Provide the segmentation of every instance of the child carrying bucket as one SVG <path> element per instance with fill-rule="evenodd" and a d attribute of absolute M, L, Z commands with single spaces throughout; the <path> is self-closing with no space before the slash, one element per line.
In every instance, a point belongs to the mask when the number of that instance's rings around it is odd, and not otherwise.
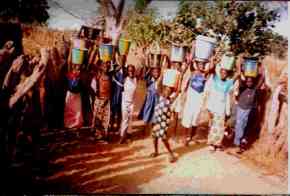
<path fill-rule="evenodd" d="M 111 93 L 111 89 L 112 83 L 110 75 L 109 76 L 110 63 L 109 61 L 101 63 L 100 72 L 95 76 L 94 80 L 95 80 L 94 84 L 96 85 L 94 86 L 95 92 L 95 97 L 93 113 L 93 121 L 92 125 L 94 129 L 97 125 L 98 125 L 101 130 L 102 134 L 101 135 L 104 140 L 108 141 L 108 134 L 110 122 L 111 112 L 110 105 Z M 100 135 L 98 133 L 96 129 L 96 135 L 97 139 L 101 139 L 97 137 Z"/>
<path fill-rule="evenodd" d="M 119 41 L 118 49 L 118 53 L 113 57 L 117 57 L 113 60 L 117 61 L 113 67 L 113 71 L 111 72 L 112 78 L 112 88 L 111 113 L 111 125 L 115 130 L 119 130 L 120 125 L 122 116 L 121 108 L 122 102 L 122 92 L 124 88 L 125 73 L 125 67 L 128 53 L 130 48 L 130 44 L 131 42 L 129 40 L 121 39 Z"/>
<path fill-rule="evenodd" d="M 171 87 L 165 86 L 163 86 L 162 94 L 161 94 L 157 104 L 155 108 L 154 115 L 154 121 L 152 130 L 152 134 L 154 147 L 154 152 L 149 156 L 153 157 L 157 157 L 159 155 L 158 150 L 158 140 L 161 139 L 169 154 L 169 161 L 172 163 L 176 161 L 177 159 L 172 150 L 168 141 L 168 137 L 167 132 L 170 124 L 172 112 L 171 110 L 171 106 L 177 94 L 172 92 L 175 90 Z"/>
<path fill-rule="evenodd" d="M 160 56 L 160 50 L 155 50 L 157 51 L 152 51 L 148 54 L 152 59 L 149 60 L 149 69 L 147 73 L 146 71 L 144 78 L 146 82 L 147 91 L 145 99 L 142 107 L 139 113 L 138 118 L 138 119 L 142 120 L 146 124 L 144 134 L 149 130 L 153 122 L 154 110 L 159 98 L 158 89 L 160 89 L 161 83 L 161 77 Z"/>
<path fill-rule="evenodd" d="M 242 153 L 245 149 L 246 140 L 245 137 L 245 130 L 248 123 L 249 117 L 251 113 L 257 109 L 258 105 L 258 91 L 263 84 L 258 76 L 258 63 L 256 59 L 245 58 L 243 65 L 243 71 L 240 78 L 239 82 L 239 86 L 235 94 L 235 99 L 237 104 L 236 107 L 236 116 L 234 144 L 237 148 L 236 153 Z"/>
<path fill-rule="evenodd" d="M 161 68 L 159 67 L 154 67 L 149 69 L 151 70 L 145 75 L 145 79 L 147 88 L 147 91 L 145 99 L 142 107 L 138 116 L 139 119 L 144 121 L 144 122 L 146 125 L 145 129 L 149 129 L 149 128 L 153 121 L 154 110 L 156 105 L 159 98 L 158 89 L 159 86 L 161 81 L 160 80 Z"/>
<path fill-rule="evenodd" d="M 121 138 L 120 143 L 124 143 L 126 141 L 131 124 L 133 114 L 134 104 L 134 99 L 137 86 L 137 79 L 135 75 L 135 66 L 130 64 L 127 68 L 127 76 L 124 81 L 124 89 L 122 93 L 122 120 L 121 124 L 120 131 Z"/>

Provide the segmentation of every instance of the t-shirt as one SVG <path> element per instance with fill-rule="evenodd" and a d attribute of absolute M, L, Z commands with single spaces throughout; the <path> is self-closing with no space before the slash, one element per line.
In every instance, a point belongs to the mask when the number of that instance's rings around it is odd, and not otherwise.
<path fill-rule="evenodd" d="M 246 88 L 241 92 L 241 93 L 238 99 L 238 106 L 242 108 L 243 109 L 250 109 L 255 106 L 257 100 L 256 99 L 256 89 Z"/>
<path fill-rule="evenodd" d="M 137 86 L 137 82 L 136 78 L 132 79 L 129 77 L 128 76 L 125 80 L 124 85 L 124 90 L 122 94 L 123 101 L 132 103 L 134 98 L 135 91 Z"/>

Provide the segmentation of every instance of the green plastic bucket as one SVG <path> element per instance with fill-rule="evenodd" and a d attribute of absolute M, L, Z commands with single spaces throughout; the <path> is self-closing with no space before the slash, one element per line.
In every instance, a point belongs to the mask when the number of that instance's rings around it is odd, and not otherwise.
<path fill-rule="evenodd" d="M 235 56 L 223 55 L 222 60 L 221 58 L 221 63 L 220 63 L 222 68 L 226 69 L 227 70 L 233 70 L 233 68 L 235 64 Z"/>
<path fill-rule="evenodd" d="M 127 55 L 129 52 L 130 47 L 131 43 L 131 41 L 129 40 L 124 39 L 120 39 L 119 42 L 118 46 L 119 52 L 121 55 Z"/>
<path fill-rule="evenodd" d="M 75 64 L 83 64 L 87 54 L 88 54 L 88 51 L 86 50 L 81 50 L 77 48 L 73 48 L 72 51 L 72 63 Z"/>

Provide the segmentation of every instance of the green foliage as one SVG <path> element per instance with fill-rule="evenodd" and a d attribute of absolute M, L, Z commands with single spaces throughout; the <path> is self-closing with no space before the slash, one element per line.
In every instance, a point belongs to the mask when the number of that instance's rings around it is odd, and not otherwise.
<path fill-rule="evenodd" d="M 124 36 L 128 37 L 138 44 L 136 45 L 139 46 L 147 46 L 151 43 L 156 40 L 161 40 L 161 36 L 157 32 L 157 27 L 158 23 L 155 20 L 156 17 L 153 10 L 149 10 L 148 9 L 146 13 L 141 13 L 134 11 L 136 10 L 132 10 L 128 12 L 128 17 L 129 19 L 127 24 L 124 30 L 125 30 L 125 34 Z"/>
<path fill-rule="evenodd" d="M 47 1 L 48 0 L 7 0 L 9 1 L 2 2 L 0 8 L 0 17 L 2 20 L 17 19 L 24 23 L 31 23 L 35 22 L 39 23 L 43 23 L 47 21 L 49 17 L 48 11 L 49 7 Z"/>
<path fill-rule="evenodd" d="M 137 42 L 139 46 L 144 46 L 149 44 L 156 40 L 164 47 L 174 43 L 190 47 L 193 41 L 197 35 L 204 35 L 214 37 L 218 40 L 218 46 L 222 52 L 230 50 L 236 54 L 245 53 L 248 55 L 264 56 L 270 53 L 275 53 L 279 56 L 282 57 L 287 48 L 288 41 L 284 38 L 275 34 L 271 29 L 273 23 L 279 19 L 278 10 L 271 10 L 265 6 L 264 2 L 250 1 L 188 1 L 182 0 L 179 5 L 180 6 L 176 17 L 171 21 L 162 20 L 159 22 L 156 21 L 156 15 L 151 11 L 144 12 L 135 11 L 131 11 L 129 15 L 130 20 L 126 28 L 127 35 L 132 39 Z"/>
<path fill-rule="evenodd" d="M 152 0 L 134 0 L 135 2 L 135 10 L 140 13 L 143 13 L 146 9 L 148 5 Z"/>
<path fill-rule="evenodd" d="M 238 2 L 233 0 L 231 1 L 210 1 L 206 2 L 190 1 L 181 1 L 179 11 L 173 23 L 180 23 L 192 31 L 194 36 L 198 34 L 202 34 L 212 36 L 223 41 L 219 43 L 222 50 L 227 50 L 224 42 L 227 38 L 229 42 L 229 48 L 236 54 L 244 52 L 248 53 L 250 55 L 265 55 L 271 51 L 271 41 L 273 37 L 273 33 L 270 29 L 271 23 L 279 18 L 277 10 L 270 10 L 265 7 L 263 3 L 254 1 L 240 1 Z M 199 18 L 203 19 L 200 28 L 196 26 L 198 17 Z"/>

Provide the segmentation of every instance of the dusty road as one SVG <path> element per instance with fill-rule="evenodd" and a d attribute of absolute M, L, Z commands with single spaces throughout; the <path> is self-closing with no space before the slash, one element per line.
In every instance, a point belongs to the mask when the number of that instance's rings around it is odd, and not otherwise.
<path fill-rule="evenodd" d="M 215 193 L 224 194 L 229 193 L 246 194 L 276 194 L 287 193 L 287 186 L 279 183 L 281 182 L 275 177 L 263 176 L 261 171 L 256 168 L 252 168 L 237 158 L 229 155 L 223 152 L 210 153 L 207 147 L 203 144 L 195 144 L 187 148 L 173 142 L 174 151 L 178 154 L 179 158 L 177 162 L 172 164 L 168 162 L 168 158 L 162 145 L 160 156 L 155 158 L 149 158 L 152 148 L 151 140 L 149 138 L 136 140 L 133 143 L 121 145 L 115 144 L 110 145 L 102 144 L 84 144 L 80 145 L 66 155 L 52 160 L 54 164 L 63 165 L 62 169 L 54 173 L 45 180 L 50 186 L 46 187 L 51 191 L 89 193 L 191 193 Z"/>

